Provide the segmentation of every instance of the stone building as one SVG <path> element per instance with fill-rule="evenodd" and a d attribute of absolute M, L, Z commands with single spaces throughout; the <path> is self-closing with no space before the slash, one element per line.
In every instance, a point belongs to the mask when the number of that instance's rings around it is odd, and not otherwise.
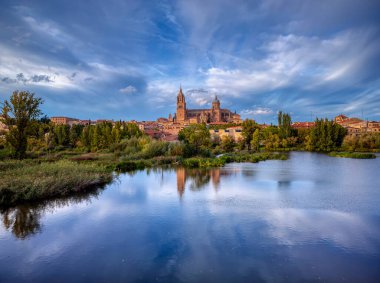
<path fill-rule="evenodd" d="M 370 133 L 380 133 L 380 121 L 368 121 L 357 118 L 351 118 L 342 114 L 335 117 L 334 121 L 348 130 L 348 134 L 354 135 L 358 135 L 369 132 Z"/>
<path fill-rule="evenodd" d="M 237 142 L 242 139 L 243 139 L 242 132 L 242 128 L 241 126 L 238 126 L 234 127 L 230 127 L 226 129 L 210 129 L 209 131 L 212 138 L 216 138 L 217 137 L 221 140 L 228 136 L 233 138 L 235 142 Z"/>
<path fill-rule="evenodd" d="M 227 109 L 222 109 L 219 100 L 216 95 L 214 100 L 213 100 L 211 109 L 188 109 L 186 105 L 186 100 L 181 87 L 177 96 L 177 105 L 176 112 L 174 116 L 169 115 L 169 121 L 180 124 L 216 123 L 241 123 L 242 121 L 239 114 L 234 113 Z"/>
<path fill-rule="evenodd" d="M 79 123 L 80 120 L 75 118 L 66 117 L 62 116 L 57 116 L 59 117 L 51 117 L 51 121 L 53 124 L 60 125 L 71 125 Z"/>

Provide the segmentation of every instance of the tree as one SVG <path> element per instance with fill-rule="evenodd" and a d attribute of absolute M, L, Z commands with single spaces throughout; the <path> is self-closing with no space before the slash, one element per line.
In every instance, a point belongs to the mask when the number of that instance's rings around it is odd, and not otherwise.
<path fill-rule="evenodd" d="M 70 127 L 67 125 L 56 125 L 54 128 L 54 132 L 55 136 L 57 139 L 57 144 L 61 146 L 66 146 L 69 144 L 70 140 Z"/>
<path fill-rule="evenodd" d="M 338 124 L 334 123 L 334 121 L 330 121 L 327 119 L 316 119 L 314 127 L 310 131 L 310 133 L 307 139 L 306 145 L 306 149 L 312 151 L 329 152 L 336 149 L 341 146 L 344 138 L 347 133 L 347 130 Z"/>
<path fill-rule="evenodd" d="M 290 115 L 286 113 L 282 113 L 282 111 L 279 111 L 278 115 L 278 119 L 279 137 L 282 139 L 287 138 L 291 136 L 291 119 Z"/>
<path fill-rule="evenodd" d="M 211 143 L 211 138 L 210 133 L 205 124 L 200 124 L 198 125 L 192 125 L 188 127 L 184 128 L 179 132 L 178 137 L 179 140 L 190 146 L 188 149 L 191 149 L 188 155 L 193 155 L 199 153 L 200 153 L 201 149 L 203 149 L 209 147 Z"/>
<path fill-rule="evenodd" d="M 256 129 L 253 134 L 251 142 L 251 146 L 252 150 L 256 152 L 259 151 L 260 145 L 260 133 L 259 129 Z"/>
<path fill-rule="evenodd" d="M 254 120 L 246 119 L 242 124 L 242 134 L 244 141 L 244 143 L 248 146 L 248 150 L 252 149 L 251 148 L 251 142 L 253 135 L 253 134 L 258 127 L 258 126 Z"/>
<path fill-rule="evenodd" d="M 232 152 L 236 144 L 234 138 L 230 136 L 225 136 L 222 138 L 221 145 L 222 149 L 226 152 Z"/>
<path fill-rule="evenodd" d="M 27 140 L 31 126 L 33 123 L 42 113 L 39 107 L 43 102 L 41 98 L 36 98 L 34 93 L 30 93 L 29 91 L 14 91 L 10 98 L 9 102 L 5 100 L 2 107 L 2 117 L 3 123 L 7 125 L 9 129 L 9 131 L 6 136 L 7 143 L 11 146 L 13 154 L 17 158 L 21 159 L 25 157 L 27 146 Z"/>
<path fill-rule="evenodd" d="M 70 145 L 73 147 L 75 147 L 80 138 L 84 126 L 82 125 L 72 125 L 70 129 L 69 137 L 70 141 Z"/>

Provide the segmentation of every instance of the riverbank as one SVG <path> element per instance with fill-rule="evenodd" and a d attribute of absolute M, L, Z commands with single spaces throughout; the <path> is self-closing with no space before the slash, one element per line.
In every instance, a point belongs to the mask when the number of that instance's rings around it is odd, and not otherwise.
<path fill-rule="evenodd" d="M 352 152 L 332 152 L 328 154 L 328 155 L 332 157 L 351 158 L 358 159 L 372 159 L 376 158 L 376 155 L 373 153 Z"/>
<path fill-rule="evenodd" d="M 67 160 L 62 160 L 55 162 L 47 162 L 39 163 L 33 160 L 16 161 L 12 160 L 0 162 L 1 179 L 0 188 L 0 206 L 11 206 L 21 202 L 38 200 L 50 198 L 66 196 L 77 192 L 81 192 L 104 185 L 112 181 L 112 173 L 106 167 L 95 164 L 84 164 L 77 163 Z"/>
<path fill-rule="evenodd" d="M 234 162 L 239 163 L 244 162 L 255 163 L 267 160 L 285 160 L 289 157 L 287 153 L 268 152 L 252 153 L 245 151 L 228 153 L 213 157 L 197 157 L 185 158 L 178 156 L 159 156 L 148 159 L 126 159 L 111 153 L 87 153 L 67 152 L 19 161 L 15 160 L 6 160 L 0 161 L 1 180 L 0 187 L 0 206 L 11 206 L 23 202 L 66 196 L 96 188 L 111 182 L 113 178 L 114 172 L 120 173 L 161 166 L 193 168 L 209 168 L 222 167 L 226 164 Z M 335 157 L 370 159 L 377 157 L 372 153 L 344 152 L 330 152 L 328 156 Z"/>
<path fill-rule="evenodd" d="M 55 156 L 33 159 L 28 159 L 20 161 L 16 160 L 8 160 L 0 161 L 0 170 L 2 173 L 0 187 L 0 206 L 11 206 L 21 202 L 31 201 L 64 196 L 84 191 L 104 185 L 112 181 L 113 177 L 113 172 L 125 172 L 160 166 L 182 166 L 188 168 L 200 168 L 223 167 L 226 163 L 237 162 L 249 162 L 254 163 L 267 160 L 286 160 L 288 155 L 281 153 L 230 153 L 217 157 L 208 158 L 202 157 L 183 158 L 179 157 L 168 157 L 162 156 L 149 159 L 127 160 L 121 160 L 112 154 L 63 154 L 59 156 Z"/>

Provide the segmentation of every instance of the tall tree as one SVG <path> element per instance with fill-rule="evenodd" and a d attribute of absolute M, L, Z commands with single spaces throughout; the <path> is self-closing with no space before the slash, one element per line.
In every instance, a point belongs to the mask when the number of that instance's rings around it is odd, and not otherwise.
<path fill-rule="evenodd" d="M 252 150 L 256 152 L 259 151 L 260 145 L 260 132 L 258 128 L 254 131 L 251 142 L 251 146 Z"/>
<path fill-rule="evenodd" d="M 280 138 L 287 138 L 291 136 L 291 119 L 290 115 L 281 111 L 279 111 L 278 116 L 278 122 L 279 134 Z"/>
<path fill-rule="evenodd" d="M 306 148 L 311 151 L 329 152 L 336 149 L 341 146 L 344 138 L 347 133 L 347 130 L 338 124 L 334 123 L 334 121 L 330 121 L 327 119 L 316 119 L 315 125 L 311 130 L 309 135 L 307 139 Z"/>
<path fill-rule="evenodd" d="M 27 146 L 28 131 L 30 130 L 32 124 L 42 113 L 39 107 L 43 102 L 41 98 L 36 98 L 34 93 L 30 93 L 29 91 L 14 91 L 9 100 L 5 100 L 2 106 L 2 117 L 3 123 L 7 125 L 9 129 L 9 131 L 6 136 L 7 142 L 11 146 L 14 156 L 20 159 L 25 157 Z"/>
<path fill-rule="evenodd" d="M 242 124 L 242 134 L 244 141 L 245 145 L 247 145 L 249 151 L 251 148 L 251 143 L 255 130 L 258 129 L 258 126 L 255 121 L 250 119 L 246 119 Z"/>

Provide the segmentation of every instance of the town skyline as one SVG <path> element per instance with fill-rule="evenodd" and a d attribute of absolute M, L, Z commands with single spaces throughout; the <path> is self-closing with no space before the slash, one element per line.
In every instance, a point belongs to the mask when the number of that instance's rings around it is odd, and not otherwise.
<path fill-rule="evenodd" d="M 225 107 L 240 114 L 243 119 L 252 118 L 261 123 L 276 123 L 278 110 L 290 113 L 295 121 L 311 121 L 318 117 L 333 118 L 339 114 L 371 120 L 380 120 L 380 67 L 380 39 L 379 3 L 375 1 L 321 1 L 315 2 L 293 1 L 206 1 L 164 1 L 148 3 L 133 1 L 114 1 L 110 4 L 94 0 L 91 5 L 81 3 L 34 1 L 5 1 L 0 12 L 0 100 L 4 100 L 15 90 L 28 90 L 43 98 L 42 111 L 49 116 L 80 117 L 84 119 L 153 120 L 170 112 L 174 107 L 178 88 L 181 84 L 190 108 L 202 108 L 211 105 L 214 95 L 218 95 Z"/>

